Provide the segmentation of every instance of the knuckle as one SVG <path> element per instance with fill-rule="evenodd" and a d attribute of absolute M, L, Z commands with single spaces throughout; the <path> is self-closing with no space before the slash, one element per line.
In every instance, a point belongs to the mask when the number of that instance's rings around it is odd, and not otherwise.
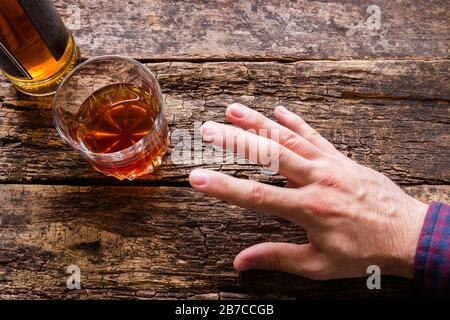
<path fill-rule="evenodd" d="M 308 278 L 315 280 L 327 280 L 331 278 L 334 269 L 332 264 L 330 260 L 326 256 L 322 256 L 312 255 L 306 262 L 303 266 L 302 275 Z"/>
<path fill-rule="evenodd" d="M 311 129 L 305 138 L 310 141 L 313 142 L 320 140 L 322 137 L 316 130 L 312 129 Z"/>
<path fill-rule="evenodd" d="M 306 210 L 314 214 L 319 215 L 325 215 L 329 214 L 332 210 L 332 207 L 330 201 L 320 195 L 313 195 L 315 196 L 310 196 L 305 205 L 304 206 Z"/>
<path fill-rule="evenodd" d="M 303 273 L 304 276 L 310 279 L 315 280 L 326 280 L 330 279 L 329 275 L 327 274 L 327 270 L 328 270 L 323 264 L 319 263 L 314 263 L 307 267 L 307 268 Z"/>
<path fill-rule="evenodd" d="M 297 131 L 299 132 L 303 132 L 305 128 L 304 128 L 306 124 L 306 122 L 302 117 L 298 116 L 297 115 L 295 121 L 296 119 Z"/>
<path fill-rule="evenodd" d="M 268 257 L 269 269 L 276 271 L 282 271 L 282 267 L 281 260 L 278 254 L 276 252 L 271 254 Z"/>
<path fill-rule="evenodd" d="M 232 179 L 230 177 L 226 177 L 223 187 L 224 188 L 224 192 L 227 194 L 231 194 L 233 190 Z"/>
<path fill-rule="evenodd" d="M 265 195 L 264 190 L 262 186 L 256 183 L 250 183 L 250 185 L 248 195 L 248 200 L 252 205 L 256 207 L 260 207 L 264 205 L 265 201 Z"/>
<path fill-rule="evenodd" d="M 325 173 L 318 179 L 318 183 L 323 186 L 334 188 L 340 188 L 342 184 L 340 180 L 335 174 L 331 173 Z"/>
<path fill-rule="evenodd" d="M 282 144 L 286 147 L 290 149 L 295 148 L 299 142 L 297 134 L 291 131 L 288 131 L 283 137 L 283 139 Z"/>
<path fill-rule="evenodd" d="M 259 129 L 267 127 L 266 126 L 266 119 L 263 115 L 259 114 L 257 114 L 253 119 L 253 123 L 254 127 Z"/>

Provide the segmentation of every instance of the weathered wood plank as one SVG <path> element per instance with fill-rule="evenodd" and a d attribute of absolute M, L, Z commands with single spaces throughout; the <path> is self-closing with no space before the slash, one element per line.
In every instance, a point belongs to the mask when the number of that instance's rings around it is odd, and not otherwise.
<path fill-rule="evenodd" d="M 383 279 L 382 290 L 377 293 L 366 289 L 364 279 L 317 282 L 290 275 L 268 272 L 247 272 L 239 276 L 232 268 L 233 257 L 243 248 L 262 241 L 286 241 L 304 244 L 307 240 L 301 229 L 281 219 L 247 211 L 204 196 L 188 188 L 156 187 L 87 187 L 36 185 L 0 185 L 0 192 L 3 198 L 0 204 L 0 298 L 202 298 L 216 299 L 221 298 L 270 297 L 347 298 L 405 297 L 412 294 L 410 281 L 391 277 Z M 450 186 L 413 186 L 406 189 L 409 193 L 426 201 L 433 199 L 450 201 Z M 81 268 L 82 290 L 67 290 L 65 269 L 73 263 Z"/>
<path fill-rule="evenodd" d="M 281 103 L 300 114 L 344 152 L 358 161 L 383 172 L 399 183 L 450 183 L 450 171 L 448 160 L 450 154 L 449 107 L 450 92 L 449 61 L 429 62 L 405 61 L 316 61 L 292 63 L 159 63 L 148 65 L 157 75 L 164 91 L 172 135 L 172 146 L 179 143 L 175 133 L 185 129 L 193 135 L 194 124 L 209 120 L 224 121 L 224 111 L 228 103 L 239 101 L 253 107 L 271 117 L 273 107 Z M 1 82 L 0 91 L 3 100 L 0 111 L 0 181 L 13 183 L 31 181 L 37 182 L 76 181 L 83 183 L 113 182 L 90 169 L 82 158 L 62 144 L 53 127 L 51 116 L 51 98 L 32 99 L 16 94 L 7 82 Z M 279 182 L 281 177 L 262 174 L 259 166 L 217 163 L 209 165 L 207 154 L 193 157 L 193 163 L 174 164 L 169 154 L 161 168 L 143 181 L 185 181 L 191 169 L 200 165 L 220 170 L 238 176 L 247 176 L 265 181 Z"/>
<path fill-rule="evenodd" d="M 276 59 L 292 60 L 305 59 L 394 58 L 436 58 L 449 57 L 449 2 L 445 0 L 433 1 L 402 1 L 379 0 L 375 3 L 361 0 L 315 1 L 300 0 L 242 1 L 221 0 L 217 1 L 205 1 L 107 0 L 69 1 L 57 0 L 57 5 L 69 25 L 73 29 L 76 40 L 85 55 L 89 57 L 102 54 L 121 54 L 141 59 L 158 60 L 173 60 L 182 59 L 205 60 L 217 59 L 222 60 L 236 59 L 241 60 Z M 379 7 L 381 16 L 379 30 L 369 19 L 368 7 L 375 4 Z"/>

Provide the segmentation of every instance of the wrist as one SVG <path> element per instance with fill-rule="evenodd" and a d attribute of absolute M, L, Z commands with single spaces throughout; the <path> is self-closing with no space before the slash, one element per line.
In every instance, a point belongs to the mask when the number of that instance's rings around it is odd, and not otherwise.
<path fill-rule="evenodd" d="M 425 219 L 428 208 L 428 205 L 411 197 L 410 203 L 405 214 L 406 220 L 403 225 L 404 229 L 404 240 L 403 245 L 397 260 L 394 262 L 396 266 L 393 274 L 402 277 L 411 279 L 413 278 L 414 262 L 418 243 L 423 224 Z"/>

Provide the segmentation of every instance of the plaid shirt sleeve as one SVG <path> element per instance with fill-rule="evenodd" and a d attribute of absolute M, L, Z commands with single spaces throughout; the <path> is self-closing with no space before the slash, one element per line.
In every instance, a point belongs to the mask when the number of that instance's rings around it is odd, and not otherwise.
<path fill-rule="evenodd" d="M 450 206 L 437 202 L 432 202 L 429 206 L 421 232 L 416 252 L 414 264 L 414 279 L 418 288 L 422 293 L 440 298 L 446 297 L 450 297 Z"/>

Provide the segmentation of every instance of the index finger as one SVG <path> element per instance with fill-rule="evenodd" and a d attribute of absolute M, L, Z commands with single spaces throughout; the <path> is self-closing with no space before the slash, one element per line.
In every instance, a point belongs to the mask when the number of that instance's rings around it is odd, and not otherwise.
<path fill-rule="evenodd" d="M 189 179 L 190 183 L 196 190 L 219 199 L 229 202 L 244 208 L 261 212 L 278 215 L 304 227 L 309 224 L 310 216 L 307 214 L 302 214 L 300 207 L 299 194 L 293 189 L 289 189 L 265 184 L 251 180 L 239 179 L 215 171 L 203 169 L 196 169 L 191 172 Z"/>

